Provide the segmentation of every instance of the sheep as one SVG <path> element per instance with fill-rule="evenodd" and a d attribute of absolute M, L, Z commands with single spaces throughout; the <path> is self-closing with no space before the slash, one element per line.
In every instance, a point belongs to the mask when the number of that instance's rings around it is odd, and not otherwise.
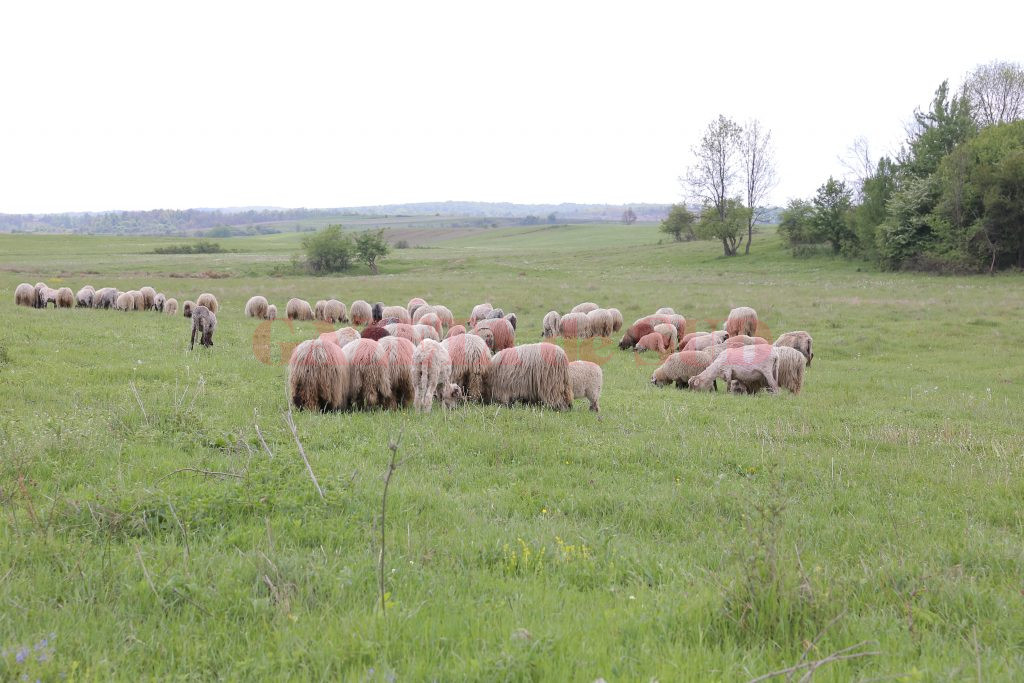
<path fill-rule="evenodd" d="M 389 318 L 385 318 L 375 323 L 376 326 L 381 327 L 394 324 L 405 324 L 407 323 L 402 323 L 400 319 L 396 317 L 391 317 Z"/>
<path fill-rule="evenodd" d="M 141 311 L 145 310 L 145 297 L 140 290 L 131 290 L 127 293 L 134 298 L 135 305 L 134 310 Z"/>
<path fill-rule="evenodd" d="M 37 303 L 36 289 L 31 285 L 27 283 L 22 283 L 17 286 L 15 293 L 15 304 L 17 305 L 35 308 Z"/>
<path fill-rule="evenodd" d="M 404 307 L 398 306 L 385 306 L 382 311 L 381 318 L 398 318 L 401 323 L 412 324 L 412 318 Z"/>
<path fill-rule="evenodd" d="M 414 324 L 419 322 L 425 315 L 433 313 L 436 314 L 438 308 L 427 304 L 422 304 L 414 307 L 412 312 L 410 314 L 412 323 Z"/>
<path fill-rule="evenodd" d="M 493 336 L 493 351 L 501 351 L 515 346 L 515 331 L 508 319 L 500 318 L 494 319 L 487 319 L 479 321 L 474 329 L 490 329 Z"/>
<path fill-rule="evenodd" d="M 296 320 L 305 321 L 314 320 L 314 312 L 308 301 L 296 298 L 290 298 L 286 305 L 286 315 L 289 320 Z"/>
<path fill-rule="evenodd" d="M 381 302 L 376 302 L 372 307 L 372 321 L 375 323 L 380 322 L 384 316 L 383 312 L 385 305 Z"/>
<path fill-rule="evenodd" d="M 730 337 L 736 336 L 742 334 L 750 336 L 754 336 L 758 325 L 758 319 L 756 311 L 749 307 L 738 307 L 731 310 L 725 324 L 724 328 Z"/>
<path fill-rule="evenodd" d="M 412 358 L 411 376 L 414 389 L 414 405 L 417 411 L 424 412 L 431 412 L 434 397 L 443 391 L 444 387 L 451 383 L 452 365 L 450 356 L 446 348 L 442 344 L 426 338 L 416 348 Z"/>
<path fill-rule="evenodd" d="M 513 312 L 505 315 L 505 319 L 509 322 L 512 327 L 513 331 L 515 331 L 517 327 L 517 315 Z"/>
<path fill-rule="evenodd" d="M 129 292 L 123 292 L 118 295 L 114 307 L 115 310 L 124 311 L 131 311 L 136 310 L 136 301 L 133 295 Z"/>
<path fill-rule="evenodd" d="M 603 371 L 596 363 L 582 360 L 578 360 L 568 363 L 568 372 L 573 392 L 574 399 L 586 397 L 590 403 L 590 411 L 600 412 L 599 402 L 603 381 Z"/>
<path fill-rule="evenodd" d="M 364 326 L 370 323 L 373 319 L 372 310 L 368 302 L 361 300 L 357 300 L 352 303 L 349 313 L 351 317 L 351 321 L 353 325 Z"/>
<path fill-rule="evenodd" d="M 153 310 L 162 313 L 167 302 L 166 296 L 162 293 L 158 292 L 154 298 Z"/>
<path fill-rule="evenodd" d="M 472 310 L 469 321 L 470 327 L 475 327 L 476 323 L 486 317 L 486 313 L 494 309 L 489 302 L 486 303 L 478 304 Z"/>
<path fill-rule="evenodd" d="M 212 314 L 216 314 L 219 309 L 219 303 L 216 297 L 210 293 L 204 292 L 197 298 L 196 303 L 199 306 L 204 306 L 208 308 Z"/>
<path fill-rule="evenodd" d="M 72 308 L 75 304 L 75 297 L 73 291 L 68 287 L 61 287 L 56 292 L 56 296 L 55 307 L 64 308 Z"/>
<path fill-rule="evenodd" d="M 139 291 L 143 298 L 143 307 L 139 310 L 150 310 L 153 308 L 156 292 L 154 288 L 150 286 L 143 286 Z"/>
<path fill-rule="evenodd" d="M 267 307 L 266 320 L 276 320 L 277 316 L 277 310 L 276 305 L 271 304 Z"/>
<path fill-rule="evenodd" d="M 386 369 L 382 358 L 379 354 L 378 342 L 372 339 L 364 338 L 349 343 L 342 347 L 349 369 L 349 404 L 367 410 L 380 407 L 390 394 L 390 388 L 387 384 Z"/>
<path fill-rule="evenodd" d="M 488 375 L 488 397 L 490 402 L 507 405 L 517 402 L 542 405 L 558 410 L 571 410 L 573 400 L 573 390 L 568 371 L 568 357 L 562 348 L 553 344 L 543 342 L 518 346 L 502 350 L 494 355 Z"/>
<path fill-rule="evenodd" d="M 90 285 L 86 285 L 77 292 L 75 296 L 76 307 L 83 308 L 92 308 L 94 298 L 96 293 L 94 288 Z"/>
<path fill-rule="evenodd" d="M 652 332 L 643 336 L 636 344 L 634 348 L 637 353 L 641 353 L 648 350 L 657 352 L 659 355 L 665 353 L 669 347 L 665 344 L 665 339 L 660 333 L 652 331 Z"/>
<path fill-rule="evenodd" d="M 796 331 L 782 334 L 775 341 L 774 346 L 779 347 L 791 347 L 801 352 L 806 357 L 806 366 L 810 367 L 814 356 L 812 348 L 812 337 L 805 331 Z"/>
<path fill-rule="evenodd" d="M 459 385 L 464 395 L 474 401 L 482 401 L 485 397 L 487 377 L 491 363 L 491 352 L 485 340 L 480 336 L 473 334 L 462 334 L 457 336 L 448 338 L 440 343 L 449 354 L 452 370 L 451 381 Z"/>
<path fill-rule="evenodd" d="M 713 332 L 695 332 L 684 335 L 679 344 L 682 350 L 702 350 L 716 344 L 724 342 L 728 336 L 725 331 L 717 331 Z"/>
<path fill-rule="evenodd" d="M 350 342 L 361 338 L 360 332 L 354 328 L 350 327 L 345 327 L 338 330 L 322 333 L 319 338 L 322 340 L 334 343 L 340 347 L 343 347 Z"/>
<path fill-rule="evenodd" d="M 777 348 L 768 345 L 750 345 L 727 349 L 718 355 L 704 371 L 688 380 L 688 385 L 691 389 L 706 390 L 715 384 L 715 380 L 722 379 L 728 387 L 734 379 L 748 386 L 764 381 L 769 393 L 778 393 L 778 374 L 779 356 Z"/>
<path fill-rule="evenodd" d="M 429 325 L 421 324 L 417 324 L 412 326 L 418 340 L 430 339 L 436 341 L 440 341 L 440 334 L 435 328 Z"/>
<path fill-rule="evenodd" d="M 794 394 L 799 394 L 802 388 L 805 368 L 809 364 L 805 355 L 798 349 L 786 346 L 773 347 L 778 355 L 778 384 Z"/>
<path fill-rule="evenodd" d="M 612 318 L 613 322 L 612 332 L 618 332 L 622 327 L 624 321 L 621 312 L 616 308 L 610 308 L 606 310 L 608 310 Z"/>
<path fill-rule="evenodd" d="M 676 348 L 678 340 L 678 332 L 676 327 L 668 323 L 660 323 L 654 326 L 654 332 L 658 333 L 664 338 L 665 348 L 674 350 Z"/>
<path fill-rule="evenodd" d="M 349 394 L 349 367 L 344 353 L 337 345 L 317 339 L 304 341 L 295 347 L 289 360 L 288 377 L 288 393 L 292 404 L 300 410 L 323 411 L 345 410 L 348 406 Z"/>
<path fill-rule="evenodd" d="M 440 335 L 442 328 L 442 324 L 439 316 L 435 313 L 429 313 L 419 318 L 417 322 L 419 324 L 430 326 Z"/>
<path fill-rule="evenodd" d="M 503 309 L 499 308 L 495 308 L 487 312 L 483 319 L 493 319 L 504 318 L 505 316 Z"/>
<path fill-rule="evenodd" d="M 323 320 L 330 323 L 343 323 L 348 322 L 347 309 L 344 303 L 335 299 L 328 299 L 325 304 Z"/>
<path fill-rule="evenodd" d="M 653 326 L 651 323 L 641 319 L 630 326 L 619 342 L 619 346 L 620 350 L 626 350 L 634 347 L 637 341 L 654 331 Z"/>
<path fill-rule="evenodd" d="M 586 314 L 588 321 L 590 336 L 595 337 L 609 337 L 613 331 L 613 319 L 609 311 L 599 308 L 591 311 Z"/>
<path fill-rule="evenodd" d="M 586 313 L 576 312 L 567 314 L 561 317 L 558 323 L 561 336 L 568 338 L 586 339 L 591 336 L 589 321 Z"/>
<path fill-rule="evenodd" d="M 414 344 L 418 344 L 421 339 L 414 326 L 410 324 L 400 323 L 394 323 L 383 326 L 389 335 L 404 338 L 408 340 Z"/>
<path fill-rule="evenodd" d="M 409 302 L 407 306 L 407 310 L 410 316 L 414 315 L 416 308 L 427 305 L 427 302 L 423 298 L 417 297 L 413 297 Z"/>
<path fill-rule="evenodd" d="M 664 315 L 675 315 L 675 311 L 670 307 L 662 307 L 657 310 L 655 314 Z"/>
<path fill-rule="evenodd" d="M 196 305 L 194 301 L 186 300 L 183 304 L 182 308 L 183 310 L 183 316 L 187 318 L 191 318 L 192 312 Z"/>
<path fill-rule="evenodd" d="M 413 356 L 415 352 L 415 345 L 407 339 L 393 336 L 389 336 L 379 340 L 377 352 L 385 366 L 385 375 L 387 390 L 384 394 L 386 407 L 392 409 L 405 408 L 412 402 L 415 394 L 412 374 Z"/>
<path fill-rule="evenodd" d="M 494 352 L 494 335 L 492 330 L 487 327 L 473 329 L 472 334 L 481 338 L 492 353 Z"/>
<path fill-rule="evenodd" d="M 326 303 L 326 300 L 319 300 L 313 305 L 314 313 L 314 319 L 316 320 L 323 321 L 324 319 Z"/>
<path fill-rule="evenodd" d="M 441 305 L 434 305 L 435 312 L 440 319 L 442 324 L 445 328 L 451 328 L 455 323 L 452 311 L 445 306 Z"/>
<path fill-rule="evenodd" d="M 542 338 L 551 338 L 557 336 L 560 330 L 559 323 L 561 316 L 557 311 L 551 309 L 544 317 L 542 321 Z"/>
<path fill-rule="evenodd" d="M 669 355 L 665 360 L 653 373 L 650 382 L 659 387 L 674 383 L 677 388 L 688 388 L 688 380 L 706 370 L 714 359 L 709 353 L 701 351 L 682 351 Z"/>
<path fill-rule="evenodd" d="M 178 301 L 174 298 L 170 298 L 165 301 L 163 313 L 166 315 L 171 316 L 176 315 L 178 308 Z"/>
<path fill-rule="evenodd" d="M 677 331 L 677 339 L 686 335 L 686 320 L 684 316 L 675 313 L 667 315 L 667 320 L 664 321 L 674 326 Z"/>
<path fill-rule="evenodd" d="M 37 308 L 46 308 L 51 301 L 56 309 L 57 306 L 57 290 L 53 289 L 42 283 L 38 283 L 35 287 L 37 300 L 36 305 Z"/>
<path fill-rule="evenodd" d="M 451 338 L 457 336 L 466 334 L 466 330 L 465 326 L 461 325 L 454 325 L 447 329 L 446 339 Z"/>
<path fill-rule="evenodd" d="M 598 304 L 591 302 L 585 302 L 576 305 L 571 309 L 570 313 L 580 313 L 587 314 L 590 312 L 599 308 Z"/>
<path fill-rule="evenodd" d="M 363 329 L 360 337 L 373 340 L 379 340 L 390 335 L 389 331 L 385 328 L 374 325 L 370 325 Z"/>
<path fill-rule="evenodd" d="M 265 319 L 268 306 L 269 306 L 267 299 L 260 295 L 254 295 L 246 302 L 244 310 L 244 315 L 248 317 L 252 317 L 260 319 Z"/>
<path fill-rule="evenodd" d="M 109 309 L 114 307 L 118 294 L 117 289 L 110 287 L 105 287 L 96 291 L 93 297 L 93 307 L 97 309 Z"/>
<path fill-rule="evenodd" d="M 197 304 L 193 310 L 192 315 L 192 328 L 190 346 L 191 351 L 194 347 L 194 343 L 198 332 L 201 337 L 200 341 L 202 346 L 213 347 L 213 335 L 216 328 L 217 322 L 216 316 L 210 309 L 203 305 Z"/>

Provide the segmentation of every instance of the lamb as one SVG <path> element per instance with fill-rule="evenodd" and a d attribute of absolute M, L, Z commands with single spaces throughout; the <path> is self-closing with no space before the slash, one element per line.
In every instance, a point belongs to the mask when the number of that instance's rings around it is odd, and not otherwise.
<path fill-rule="evenodd" d="M 390 335 L 389 331 L 386 328 L 374 325 L 370 325 L 363 329 L 361 333 L 362 338 L 374 340 L 379 340 Z"/>
<path fill-rule="evenodd" d="M 200 341 L 202 346 L 213 347 L 213 335 L 216 328 L 217 322 L 216 316 L 210 309 L 205 306 L 197 304 L 193 310 L 192 315 L 192 328 L 190 346 L 191 351 L 194 347 L 194 343 L 198 332 L 201 337 Z"/>
<path fill-rule="evenodd" d="M 446 335 L 446 339 L 451 338 L 457 336 L 466 334 L 466 330 L 465 326 L 461 325 L 454 325 L 449 327 Z"/>
<path fill-rule="evenodd" d="M 568 371 L 568 357 L 562 348 L 553 344 L 543 342 L 518 346 L 499 351 L 492 359 L 488 380 L 488 397 L 491 402 L 506 405 L 518 402 L 543 405 L 558 410 L 571 410 L 573 399 L 573 390 Z"/>
<path fill-rule="evenodd" d="M 296 298 L 290 298 L 286 305 L 286 315 L 289 320 L 294 320 L 307 321 L 314 320 L 314 312 L 308 301 Z"/>
<path fill-rule="evenodd" d="M 136 310 L 136 301 L 134 296 L 129 292 L 123 292 L 118 295 L 114 307 L 115 310 L 124 311 L 132 311 Z"/>
<path fill-rule="evenodd" d="M 157 311 L 162 313 L 167 302 L 166 296 L 162 293 L 157 293 L 154 298 L 153 310 Z"/>
<path fill-rule="evenodd" d="M 725 330 L 730 337 L 741 335 L 755 336 L 758 324 L 758 319 L 756 311 L 749 307 L 738 307 L 731 310 L 729 315 L 725 323 Z"/>
<path fill-rule="evenodd" d="M 490 302 L 476 305 L 472 310 L 469 321 L 470 327 L 475 327 L 476 323 L 486 317 L 487 312 L 494 310 Z"/>
<path fill-rule="evenodd" d="M 144 286 L 139 291 L 143 298 L 143 307 L 139 310 L 149 310 L 153 309 L 156 292 L 154 288 L 150 286 Z"/>
<path fill-rule="evenodd" d="M 412 319 L 405 307 L 397 306 L 385 306 L 382 310 L 381 318 L 398 318 L 401 323 L 412 324 Z"/>
<path fill-rule="evenodd" d="M 596 363 L 582 360 L 578 360 L 568 363 L 568 372 L 573 392 L 574 399 L 586 397 L 590 403 L 590 411 L 600 412 L 599 402 L 603 381 L 603 371 Z"/>
<path fill-rule="evenodd" d="M 371 339 L 364 338 L 349 343 L 342 347 L 349 369 L 349 404 L 367 410 L 380 407 L 390 394 L 390 388 L 387 382 L 386 368 L 379 350 L 378 342 Z"/>
<path fill-rule="evenodd" d="M 110 309 L 114 307 L 119 293 L 115 288 L 109 287 L 105 287 L 96 291 L 93 297 L 93 307 L 97 309 Z"/>
<path fill-rule="evenodd" d="M 414 387 L 412 375 L 413 356 L 415 352 L 415 345 L 407 339 L 391 336 L 379 340 L 377 352 L 385 367 L 385 374 L 387 391 L 383 393 L 385 406 L 390 409 L 405 408 L 411 403 L 414 397 Z"/>
<path fill-rule="evenodd" d="M 588 339 L 591 335 L 589 320 L 586 313 L 577 312 L 567 314 L 559 319 L 559 331 L 564 338 Z"/>
<path fill-rule="evenodd" d="M 92 308 L 96 292 L 91 285 L 86 285 L 79 290 L 75 295 L 76 307 Z"/>
<path fill-rule="evenodd" d="M 27 283 L 22 283 L 17 286 L 15 293 L 15 304 L 17 305 L 35 308 L 37 304 L 37 300 L 36 289 L 31 285 Z"/>
<path fill-rule="evenodd" d="M 645 320 L 641 319 L 634 323 L 626 332 L 621 339 L 619 345 L 620 350 L 626 350 L 634 347 L 640 339 L 654 331 L 653 325 Z"/>
<path fill-rule="evenodd" d="M 268 320 L 276 320 L 277 316 L 277 310 L 276 305 L 270 304 L 267 309 L 266 318 Z"/>
<path fill-rule="evenodd" d="M 427 339 L 421 342 L 413 354 L 411 374 L 414 391 L 414 405 L 417 411 L 430 412 L 433 404 L 434 397 L 442 392 L 445 386 L 451 383 L 452 363 L 449 353 L 443 345 L 435 341 Z"/>
<path fill-rule="evenodd" d="M 551 338 L 557 336 L 559 333 L 559 323 L 561 316 L 557 311 L 551 309 L 544 317 L 542 321 L 542 338 Z"/>
<path fill-rule="evenodd" d="M 587 314 L 590 312 L 599 308 L 598 304 L 591 302 L 585 302 L 576 305 L 571 309 L 570 313 L 580 313 Z"/>
<path fill-rule="evenodd" d="M 75 304 L 75 297 L 73 291 L 68 287 L 61 287 L 56 292 L 55 307 L 62 308 L 72 308 Z"/>
<path fill-rule="evenodd" d="M 654 326 L 654 332 L 658 333 L 664 338 L 665 348 L 674 350 L 676 348 L 678 341 L 678 333 L 677 329 L 674 325 L 667 323 L 660 323 Z"/>
<path fill-rule="evenodd" d="M 487 329 L 491 330 L 493 337 L 493 351 L 500 351 L 511 348 L 515 345 L 515 331 L 508 319 L 500 318 L 494 319 L 487 319 L 479 321 L 474 330 Z"/>
<path fill-rule="evenodd" d="M 183 304 L 183 316 L 187 318 L 191 318 L 193 309 L 195 308 L 196 304 L 190 300 L 186 300 Z"/>
<path fill-rule="evenodd" d="M 669 347 L 666 345 L 664 337 L 660 333 L 652 331 L 652 332 L 643 336 L 635 345 L 635 352 L 640 353 L 648 350 L 657 352 L 659 355 L 666 353 Z"/>
<path fill-rule="evenodd" d="M 805 331 L 797 331 L 781 334 L 774 344 L 777 347 L 791 347 L 801 352 L 806 359 L 806 366 L 809 367 L 814 356 L 812 349 L 812 337 Z"/>
<path fill-rule="evenodd" d="M 288 392 L 291 403 L 301 410 L 334 411 L 348 408 L 349 392 L 349 368 L 344 352 L 337 345 L 317 339 L 304 341 L 295 347 L 290 358 L 288 373 Z"/>
<path fill-rule="evenodd" d="M 196 299 L 196 304 L 199 306 L 204 306 L 208 308 L 211 313 L 216 314 L 219 309 L 219 302 L 213 294 L 209 293 L 203 293 Z"/>
<path fill-rule="evenodd" d="M 448 353 L 452 368 L 451 381 L 459 385 L 464 395 L 474 401 L 482 401 L 485 397 L 487 378 L 491 363 L 491 353 L 485 340 L 476 334 L 462 334 L 447 339 L 440 343 Z"/>
<path fill-rule="evenodd" d="M 269 305 L 267 299 L 260 295 L 254 295 L 247 302 L 244 309 L 244 314 L 248 317 L 253 317 L 259 319 L 266 319 L 267 315 L 267 310 Z"/>
<path fill-rule="evenodd" d="M 770 393 L 778 393 L 778 373 L 779 355 L 775 347 L 763 345 L 749 345 L 727 349 L 716 357 L 706 370 L 688 380 L 688 385 L 691 389 L 706 390 L 714 384 L 716 379 L 722 379 L 729 386 L 733 379 L 749 386 L 763 381 Z"/>
<path fill-rule="evenodd" d="M 621 328 L 623 324 L 623 318 L 621 312 L 616 308 L 611 308 L 606 310 L 608 310 L 612 318 L 613 322 L 612 332 L 618 332 Z"/>
<path fill-rule="evenodd" d="M 609 337 L 613 331 L 613 318 L 609 311 L 605 309 L 598 308 L 587 313 L 588 325 L 590 336 L 595 337 Z"/>
<path fill-rule="evenodd" d="M 361 300 L 357 300 L 352 303 L 350 310 L 351 321 L 353 325 L 364 326 L 370 323 L 373 318 L 372 310 L 368 302 Z"/>
<path fill-rule="evenodd" d="M 178 301 L 174 298 L 170 298 L 165 301 L 163 312 L 165 315 L 172 316 L 176 314 L 178 309 Z"/>
<path fill-rule="evenodd" d="M 714 359 L 708 353 L 701 351 L 681 351 L 668 356 L 662 364 L 652 374 L 651 383 L 659 387 L 674 383 L 677 388 L 688 388 L 688 380 L 706 370 Z"/>

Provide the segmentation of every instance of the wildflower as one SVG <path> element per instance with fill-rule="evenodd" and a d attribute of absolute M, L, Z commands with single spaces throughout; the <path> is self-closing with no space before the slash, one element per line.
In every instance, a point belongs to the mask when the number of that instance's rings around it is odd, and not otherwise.
<path fill-rule="evenodd" d="M 29 651 L 27 647 L 21 647 L 17 652 L 15 657 L 16 663 L 20 664 L 24 662 L 27 658 L 29 654 Z"/>

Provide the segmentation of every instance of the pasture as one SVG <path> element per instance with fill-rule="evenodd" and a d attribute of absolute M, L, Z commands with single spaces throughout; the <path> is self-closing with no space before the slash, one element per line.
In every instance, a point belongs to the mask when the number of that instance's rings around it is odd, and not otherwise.
<path fill-rule="evenodd" d="M 298 249 L 298 234 L 220 240 L 228 254 L 155 256 L 151 249 L 180 239 L 0 235 L 0 679 L 54 680 L 226 679 L 365 680 L 743 680 L 842 651 L 864 655 L 822 665 L 814 680 L 1019 680 L 1024 674 L 1024 368 L 1019 349 L 1024 283 L 1020 276 L 942 277 L 872 272 L 827 256 L 793 260 L 772 233 L 756 235 L 752 254 L 724 260 L 716 243 L 661 244 L 655 226 L 577 225 L 451 231 L 390 254 L 375 277 L 360 271 L 345 277 L 270 276 Z M 282 311 L 291 296 L 404 304 L 414 295 L 449 306 L 458 319 L 483 300 L 519 315 L 517 343 L 539 342 L 542 315 L 586 301 L 618 307 L 627 321 L 670 305 L 698 330 L 718 326 L 733 306 L 752 305 L 773 334 L 804 329 L 814 336 L 815 358 L 801 394 L 739 396 L 651 387 L 656 358 L 618 351 L 614 340 L 566 349 L 602 363 L 605 385 L 598 417 L 579 399 L 571 412 L 469 405 L 455 411 L 295 414 L 297 432 L 326 498 L 318 497 L 286 423 L 282 349 L 319 331 L 310 323 L 259 323 L 242 315 L 252 294 L 263 294 Z M 190 320 L 147 312 L 25 309 L 12 303 L 16 284 L 43 280 L 51 286 L 154 287 L 181 302 L 212 291 L 222 304 L 214 347 L 187 352 Z M 377 591 L 381 501 L 390 442 L 402 435 L 388 495 L 384 562 L 388 609 L 382 615 Z"/>

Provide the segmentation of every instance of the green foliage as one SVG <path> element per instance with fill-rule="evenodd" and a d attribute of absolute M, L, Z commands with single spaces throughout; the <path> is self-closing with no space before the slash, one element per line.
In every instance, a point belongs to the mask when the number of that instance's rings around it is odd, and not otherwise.
<path fill-rule="evenodd" d="M 825 241 L 831 244 L 834 253 L 838 253 L 845 248 L 852 248 L 856 242 L 856 237 L 850 225 L 849 215 L 852 204 L 852 194 L 844 182 L 830 177 L 827 182 L 820 186 L 812 202 L 814 208 L 813 219 L 813 232 L 819 241 Z"/>
<path fill-rule="evenodd" d="M 342 225 L 331 225 L 318 232 L 303 238 L 302 245 L 306 254 L 305 265 L 308 270 L 315 274 L 321 274 L 345 271 L 350 267 L 355 249 L 354 241 L 351 236 L 343 232 Z"/>
<path fill-rule="evenodd" d="M 875 172 L 864 180 L 862 188 L 863 199 L 860 204 L 854 207 L 850 218 L 855 235 L 858 255 L 873 260 L 877 260 L 877 229 L 887 217 L 887 203 L 899 186 L 899 165 L 888 157 L 882 157 L 878 162 Z"/>
<path fill-rule="evenodd" d="M 914 115 L 916 127 L 909 138 L 909 155 L 903 161 L 903 166 L 906 173 L 919 177 L 924 177 L 935 172 L 943 157 L 953 151 L 956 146 L 967 140 L 977 132 L 977 127 L 972 117 L 968 100 L 964 95 L 950 95 L 948 89 L 948 81 L 943 81 L 936 92 L 930 110 L 926 112 L 915 111 Z"/>
<path fill-rule="evenodd" d="M 667 217 L 659 226 L 659 230 L 664 233 L 671 235 L 676 242 L 689 241 L 695 239 L 694 224 L 696 220 L 696 216 L 688 210 L 685 204 L 675 204 L 671 208 Z"/>
<path fill-rule="evenodd" d="M 357 234 L 355 238 L 355 251 L 360 261 L 368 266 L 374 275 L 379 273 L 377 261 L 387 255 L 390 251 L 390 245 L 384 238 L 385 228 L 376 231 L 368 230 Z"/>
<path fill-rule="evenodd" d="M 778 231 L 789 243 L 796 250 L 802 246 L 819 242 L 814 225 L 814 207 L 811 202 L 800 199 L 791 199 L 781 214 Z"/>
<path fill-rule="evenodd" d="M 877 248 L 881 263 L 888 268 L 898 268 L 925 249 L 932 246 L 935 234 L 934 218 L 930 215 L 938 197 L 938 190 L 935 178 L 909 178 L 903 185 L 902 189 L 892 196 L 888 204 L 888 217 L 879 227 L 877 234 Z"/>
<path fill-rule="evenodd" d="M 198 240 L 197 242 L 186 244 L 172 245 L 153 248 L 153 253 L 158 254 L 200 254 L 221 253 L 225 251 L 219 243 L 206 240 Z"/>
<path fill-rule="evenodd" d="M 720 210 L 707 204 L 702 211 L 695 230 L 696 237 L 703 239 L 716 239 L 721 241 L 725 256 L 735 256 L 742 245 L 747 231 L 750 209 L 744 207 L 738 199 L 726 199 L 722 209 L 724 216 L 720 214 Z"/>

